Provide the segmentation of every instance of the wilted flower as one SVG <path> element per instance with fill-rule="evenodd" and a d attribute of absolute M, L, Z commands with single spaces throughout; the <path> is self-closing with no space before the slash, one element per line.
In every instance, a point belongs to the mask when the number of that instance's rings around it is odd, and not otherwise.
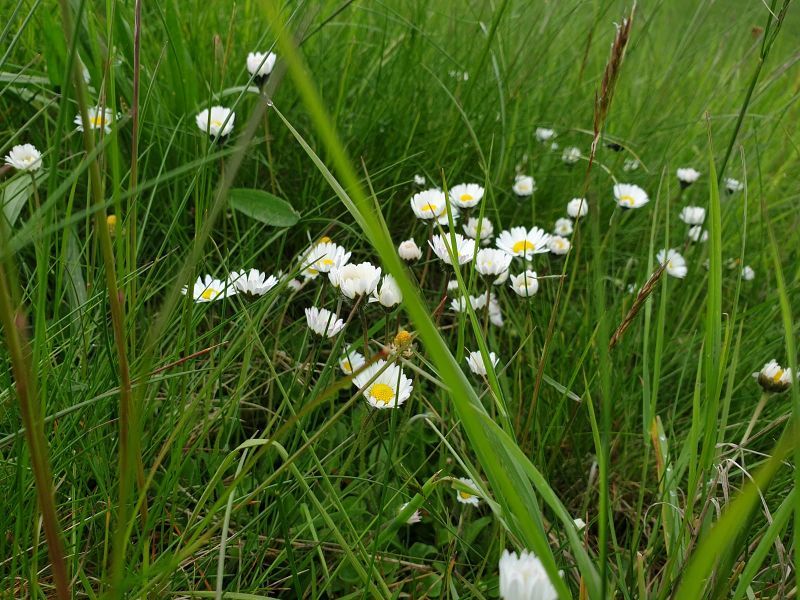
<path fill-rule="evenodd" d="M 471 208 L 478 204 L 484 195 L 484 188 L 478 184 L 470 183 L 468 184 L 459 184 L 452 187 L 449 191 L 451 202 L 461 208 Z"/>
<path fill-rule="evenodd" d="M 536 227 L 527 230 L 523 227 L 513 227 L 509 230 L 506 230 L 500 233 L 495 241 L 498 248 L 514 256 L 522 257 L 529 259 L 535 254 L 548 252 L 547 242 L 551 236 L 540 228 Z"/>
<path fill-rule="evenodd" d="M 679 218 L 685 223 L 691 225 L 701 225 L 704 221 L 706 212 L 703 207 L 691 206 L 686 206 L 681 211 Z"/>
<path fill-rule="evenodd" d="M 513 291 L 520 296 L 525 297 L 530 297 L 537 293 L 539 286 L 538 280 L 536 272 L 527 269 L 525 272 L 517 275 L 511 275 L 511 281 L 510 285 Z"/>
<path fill-rule="evenodd" d="M 413 382 L 404 373 L 401 367 L 394 363 L 387 365 L 386 361 L 381 359 L 369 366 L 353 377 L 353 384 L 360 389 L 364 397 L 370 405 L 378 409 L 396 408 L 404 403 L 410 396 L 413 389 Z"/>
<path fill-rule="evenodd" d="M 665 270 L 668 275 L 678 278 L 684 278 L 688 271 L 684 257 L 675 249 L 664 250 L 662 249 L 657 253 L 656 258 L 659 263 L 665 265 Z"/>
<path fill-rule="evenodd" d="M 500 590 L 500 597 L 504 600 L 558 600 L 558 595 L 542 563 L 534 554 L 524 551 L 519 555 L 504 550 L 499 562 L 500 580 L 499 586 Z"/>
<path fill-rule="evenodd" d="M 512 189 L 515 194 L 521 197 L 531 196 L 535 190 L 536 186 L 534 178 L 530 176 L 521 174 L 515 176 L 515 180 Z"/>
<path fill-rule="evenodd" d="M 453 264 L 450 254 L 451 249 L 457 260 L 458 264 L 464 264 L 472 260 L 475 249 L 475 241 L 465 237 L 460 234 L 453 234 L 455 238 L 455 248 L 451 248 L 452 242 L 450 233 L 445 233 L 442 235 L 435 235 L 429 240 L 429 244 L 437 256 L 444 262 L 451 265 Z"/>
<path fill-rule="evenodd" d="M 624 184 L 620 183 L 613 186 L 613 192 L 618 205 L 624 208 L 637 208 L 642 206 L 649 202 L 649 198 L 646 192 L 638 186 L 633 184 Z"/>
<path fill-rule="evenodd" d="M 782 368 L 774 359 L 765 364 L 759 372 L 753 373 L 753 376 L 765 391 L 779 393 L 787 390 L 793 382 L 792 372 L 790 368 Z"/>
<path fill-rule="evenodd" d="M 35 171 L 41 168 L 42 164 L 41 157 L 41 153 L 32 144 L 14 145 L 5 159 L 5 163 L 20 171 Z"/>
<path fill-rule="evenodd" d="M 422 256 L 421 250 L 413 238 L 401 242 L 398 248 L 398 254 L 403 260 L 410 261 L 414 261 L 419 260 Z"/>
<path fill-rule="evenodd" d="M 484 376 L 487 376 L 487 369 L 480 351 L 474 351 L 469 353 L 466 359 L 468 365 L 473 374 Z M 489 358 L 494 368 L 496 366 L 499 360 L 494 352 L 489 352 Z"/>
<path fill-rule="evenodd" d="M 556 220 L 554 227 L 554 233 L 561 236 L 565 236 L 570 235 L 573 231 L 573 223 L 571 219 L 567 218 L 560 218 Z"/>
<path fill-rule="evenodd" d="M 344 321 L 339 318 L 337 314 L 324 308 L 318 308 L 314 306 L 305 309 L 305 314 L 308 327 L 315 333 L 324 337 L 331 338 L 338 334 L 343 329 L 345 325 Z"/>
<path fill-rule="evenodd" d="M 196 124 L 199 129 L 213 138 L 224 137 L 228 136 L 234 127 L 235 114 L 231 109 L 220 106 L 214 106 L 209 109 L 205 109 L 196 115 Z"/>

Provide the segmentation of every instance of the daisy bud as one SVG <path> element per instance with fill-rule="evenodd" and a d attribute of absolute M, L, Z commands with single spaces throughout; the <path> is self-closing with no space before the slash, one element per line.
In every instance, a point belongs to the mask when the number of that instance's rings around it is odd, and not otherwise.
<path fill-rule="evenodd" d="M 792 373 L 790 368 L 782 368 L 774 359 L 765 364 L 759 372 L 753 373 L 753 377 L 756 378 L 759 384 L 767 392 L 780 393 L 788 390 L 791 385 L 793 380 Z"/>
<path fill-rule="evenodd" d="M 473 351 L 475 352 L 470 352 L 466 358 L 467 363 L 472 373 L 483 376 L 487 376 L 487 368 L 480 351 Z M 496 366 L 499 360 L 494 352 L 489 352 L 489 358 L 494 368 Z"/>
<path fill-rule="evenodd" d="M 521 174 L 516 176 L 512 189 L 515 194 L 520 197 L 524 197 L 531 196 L 536 189 L 536 184 L 534 178 L 530 176 Z"/>
<path fill-rule="evenodd" d="M 701 174 L 701 173 L 693 168 L 677 168 L 676 175 L 679 180 L 680 186 L 684 189 L 693 183 L 697 181 Z"/>
<path fill-rule="evenodd" d="M 573 218 L 577 218 L 585 216 L 588 212 L 588 200 L 585 198 L 574 198 L 568 202 L 567 207 L 567 214 Z"/>
<path fill-rule="evenodd" d="M 414 261 L 419 260 L 422 256 L 421 250 L 414 239 L 409 239 L 402 242 L 398 247 L 398 254 L 403 260 L 410 261 Z"/>

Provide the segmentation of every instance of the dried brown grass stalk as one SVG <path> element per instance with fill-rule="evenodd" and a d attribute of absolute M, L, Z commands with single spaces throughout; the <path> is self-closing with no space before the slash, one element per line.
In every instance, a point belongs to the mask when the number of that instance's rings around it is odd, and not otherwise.
<path fill-rule="evenodd" d="M 623 320 L 612 335 L 609 342 L 609 350 L 612 350 L 618 343 L 625 332 L 636 317 L 644 303 L 651 293 L 662 276 L 666 267 L 666 261 L 653 273 L 641 289 L 638 294 L 633 304 Z"/>

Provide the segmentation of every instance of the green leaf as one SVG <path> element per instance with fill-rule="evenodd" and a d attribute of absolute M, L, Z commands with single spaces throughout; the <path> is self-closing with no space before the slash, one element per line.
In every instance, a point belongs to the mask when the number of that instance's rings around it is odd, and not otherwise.
<path fill-rule="evenodd" d="M 271 226 L 280 227 L 290 227 L 296 224 L 300 217 L 299 213 L 286 201 L 262 190 L 241 188 L 230 189 L 229 196 L 230 206 L 246 215 Z"/>

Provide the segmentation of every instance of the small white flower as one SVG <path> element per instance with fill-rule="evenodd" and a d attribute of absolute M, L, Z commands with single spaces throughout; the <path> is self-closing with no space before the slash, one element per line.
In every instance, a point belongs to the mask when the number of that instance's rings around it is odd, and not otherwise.
<path fill-rule="evenodd" d="M 552 139 L 555 135 L 555 131 L 552 129 L 540 127 L 536 127 L 535 134 L 536 139 L 540 142 L 546 142 Z"/>
<path fill-rule="evenodd" d="M 748 281 L 752 281 L 755 277 L 755 272 L 751 267 L 747 265 L 743 267 L 741 274 L 743 280 Z"/>
<path fill-rule="evenodd" d="M 629 172 L 637 170 L 640 166 L 640 162 L 636 159 L 632 158 L 628 158 L 624 160 L 623 169 L 625 172 Z"/>
<path fill-rule="evenodd" d="M 89 129 L 104 129 L 105 133 L 111 133 L 111 125 L 114 120 L 114 112 L 110 109 L 97 106 L 87 108 L 88 124 Z M 85 126 L 80 113 L 75 116 L 74 122 L 78 131 L 84 131 Z"/>
<path fill-rule="evenodd" d="M 287 287 L 296 292 L 303 288 L 303 282 L 295 278 L 292 279 L 287 282 Z"/>
<path fill-rule="evenodd" d="M 333 268 L 344 266 L 350 260 L 351 252 L 346 251 L 343 247 L 331 242 L 321 242 L 309 249 L 303 257 L 301 261 L 304 268 L 304 275 L 307 271 L 311 279 L 319 273 L 329 273 Z"/>
<path fill-rule="evenodd" d="M 560 236 L 551 236 L 548 242 L 548 247 L 551 253 L 558 255 L 562 255 L 566 254 L 569 250 L 571 246 L 570 242 L 567 238 Z"/>
<path fill-rule="evenodd" d="M 41 153 L 32 144 L 14 145 L 5 159 L 5 163 L 20 171 L 35 171 L 41 168 L 42 164 L 41 157 Z"/>
<path fill-rule="evenodd" d="M 420 186 L 425 185 L 426 181 L 425 177 L 417 174 L 413 176 L 413 180 L 416 185 Z"/>
<path fill-rule="evenodd" d="M 469 237 L 473 239 L 480 239 L 481 243 L 487 243 L 493 234 L 493 226 L 490 220 L 486 218 L 480 218 L 471 217 L 463 226 L 464 233 Z M 478 230 L 480 225 L 480 233 Z"/>
<path fill-rule="evenodd" d="M 522 257 L 529 259 L 535 254 L 547 252 L 549 250 L 547 245 L 550 235 L 540 228 L 536 227 L 527 230 L 523 227 L 513 227 L 509 230 L 506 230 L 500 233 L 496 240 L 496 247 L 514 256 Z"/>
<path fill-rule="evenodd" d="M 682 187 L 686 187 L 691 184 L 697 181 L 701 174 L 701 173 L 693 168 L 677 168 L 676 175 Z"/>
<path fill-rule="evenodd" d="M 487 369 L 482 357 L 480 351 L 474 351 L 469 353 L 466 359 L 468 365 L 472 373 L 483 376 L 487 376 Z M 489 352 L 489 358 L 494 368 L 496 366 L 499 360 L 494 352 Z"/>
<path fill-rule="evenodd" d="M 504 550 L 499 562 L 500 580 L 499 584 L 501 600 L 558 600 L 558 595 L 556 590 L 540 560 L 534 554 L 524 551 L 519 555 Z"/>
<path fill-rule="evenodd" d="M 736 179 L 728 177 L 724 180 L 725 187 L 728 193 L 731 194 L 744 190 L 744 184 Z"/>
<path fill-rule="evenodd" d="M 496 277 L 507 271 L 511 263 L 513 256 L 502 250 L 484 248 L 478 251 L 476 258 L 475 265 L 476 270 L 482 275 Z"/>
<path fill-rule="evenodd" d="M 412 513 L 406 521 L 406 524 L 411 525 L 421 522 L 422 518 L 418 509 Z M 399 512 L 401 512 L 407 507 L 409 503 L 404 503 L 401 507 Z"/>
<path fill-rule="evenodd" d="M 403 241 L 398 247 L 398 254 L 403 260 L 410 261 L 414 261 L 419 260 L 422 256 L 422 251 L 416 243 L 414 238 Z"/>
<path fill-rule="evenodd" d="M 536 189 L 536 184 L 533 177 L 521 174 L 515 176 L 515 180 L 512 189 L 515 194 L 521 197 L 531 196 Z"/>
<path fill-rule="evenodd" d="M 506 269 L 506 270 L 499 274 L 493 281 L 493 285 L 501 285 L 505 283 L 508 279 L 510 273 L 510 269 Z"/>
<path fill-rule="evenodd" d="M 687 234 L 687 236 L 691 241 L 696 242 L 706 242 L 708 238 L 708 231 L 703 229 L 701 225 L 697 225 L 690 228 Z"/>
<path fill-rule="evenodd" d="M 437 188 L 433 188 L 418 192 L 411 197 L 410 202 L 413 213 L 420 219 L 428 220 L 436 218 L 437 219 L 446 213 L 446 199 L 443 191 Z"/>
<path fill-rule="evenodd" d="M 790 368 L 782 368 L 774 359 L 765 364 L 759 372 L 753 373 L 753 376 L 765 391 L 779 393 L 787 390 L 793 382 L 792 372 Z"/>
<path fill-rule="evenodd" d="M 396 408 L 404 403 L 410 396 L 413 389 L 413 382 L 404 373 L 401 367 L 393 363 L 384 369 L 386 360 L 378 360 L 377 362 L 367 367 L 353 377 L 353 384 L 360 389 L 364 397 L 370 405 L 378 409 Z M 378 375 L 382 368 L 383 372 Z"/>
<path fill-rule="evenodd" d="M 585 521 L 581 518 L 575 518 L 573 521 L 575 525 L 578 530 L 579 531 L 583 530 L 586 526 L 586 525 Z"/>
<path fill-rule="evenodd" d="M 193 285 L 192 296 L 195 302 L 200 303 L 209 302 L 234 295 L 238 292 L 231 284 L 211 277 L 211 275 L 199 276 Z M 182 289 L 182 294 L 187 295 L 189 290 L 185 285 Z"/>
<path fill-rule="evenodd" d="M 364 262 L 359 264 L 348 264 L 332 268 L 328 274 L 331 284 L 336 287 L 347 297 L 354 300 L 356 297 L 371 294 L 377 286 L 381 275 L 381 269 L 368 262 Z"/>
<path fill-rule="evenodd" d="M 454 279 L 452 279 L 448 281 L 447 286 L 447 290 L 449 291 L 453 291 L 458 289 L 459 287 L 458 281 Z"/>
<path fill-rule="evenodd" d="M 576 163 L 581 159 L 582 155 L 580 149 L 576 147 L 568 147 L 563 150 L 562 156 L 562 161 L 568 165 L 572 165 Z"/>
<path fill-rule="evenodd" d="M 237 292 L 249 293 L 255 295 L 262 295 L 266 293 L 278 284 L 278 279 L 273 275 L 268 276 L 257 269 L 251 269 L 248 271 L 232 271 L 227 279 Z"/>
<path fill-rule="evenodd" d="M 475 491 L 474 494 L 458 489 L 456 491 L 456 496 L 458 503 L 467 504 L 475 506 L 479 504 L 480 500 L 477 489 L 472 479 L 468 478 L 459 478 L 458 481 L 466 487 Z"/>
<path fill-rule="evenodd" d="M 456 247 L 451 249 L 451 233 L 445 233 L 442 235 L 435 235 L 429 240 L 429 244 L 437 256 L 444 262 L 451 265 L 453 264 L 449 250 L 453 250 L 453 254 L 456 256 L 458 264 L 464 264 L 472 260 L 475 250 L 475 241 L 465 237 L 460 234 L 454 234 Z"/>
<path fill-rule="evenodd" d="M 666 250 L 662 249 L 657 253 L 656 258 L 659 263 L 666 266 L 665 269 L 668 275 L 678 278 L 684 278 L 688 271 L 684 257 L 675 249 Z"/>
<path fill-rule="evenodd" d="M 441 216 L 437 220 L 437 224 L 444 226 L 448 226 L 450 217 L 452 218 L 454 224 L 457 222 L 460 215 L 460 208 L 451 202 L 446 202 L 445 209 Z M 450 211 L 449 210 L 450 215 L 448 216 L 447 206 L 449 205 Z"/>
<path fill-rule="evenodd" d="M 613 186 L 613 192 L 618 205 L 624 208 L 638 208 L 648 203 L 649 198 L 646 192 L 640 187 L 636 185 L 620 183 Z"/>
<path fill-rule="evenodd" d="M 553 141 L 550 145 L 550 150 L 554 152 L 558 151 L 560 147 L 559 143 L 557 141 Z"/>
<path fill-rule="evenodd" d="M 340 369 L 344 374 L 349 376 L 363 367 L 366 363 L 365 358 L 362 354 L 356 351 L 347 349 L 338 362 Z"/>
<path fill-rule="evenodd" d="M 486 306 L 486 297 L 484 293 L 476 296 L 472 295 L 468 297 L 469 302 L 473 310 L 477 311 Z M 458 313 L 466 311 L 467 298 L 461 296 L 451 300 L 450 306 L 453 311 Z"/>
<path fill-rule="evenodd" d="M 390 273 L 383 276 L 381 284 L 372 293 L 369 303 L 378 302 L 383 306 L 387 308 L 391 308 L 401 303 L 403 298 L 402 293 L 394 277 Z"/>
<path fill-rule="evenodd" d="M 490 298 L 489 307 L 489 319 L 491 324 L 497 327 L 503 327 L 504 321 L 501 308 L 499 303 L 496 297 L 492 294 Z"/>
<path fill-rule="evenodd" d="M 574 198 L 568 202 L 567 207 L 567 214 L 573 218 L 577 218 L 585 216 L 588 212 L 588 200 L 585 198 Z"/>
<path fill-rule="evenodd" d="M 305 314 L 308 327 L 315 333 L 324 337 L 331 338 L 338 334 L 344 327 L 344 321 L 339 318 L 337 314 L 324 308 L 318 308 L 313 306 L 305 309 Z"/>
<path fill-rule="evenodd" d="M 557 235 L 563 236 L 567 236 L 573 233 L 573 223 L 571 219 L 567 218 L 560 218 L 556 220 L 553 231 Z"/>
<path fill-rule="evenodd" d="M 689 225 L 701 225 L 704 221 L 706 213 L 705 209 L 703 207 L 691 206 L 686 206 L 681 211 L 679 218 L 685 223 Z"/>
<path fill-rule="evenodd" d="M 461 208 L 470 208 L 476 206 L 480 201 L 484 194 L 484 188 L 478 184 L 471 183 L 467 184 L 459 184 L 452 187 L 449 191 L 451 202 Z"/>
<path fill-rule="evenodd" d="M 247 57 L 246 63 L 248 72 L 253 76 L 264 78 L 270 75 L 276 63 L 276 55 L 272 52 L 267 53 L 255 52 L 250 52 Z"/>
<path fill-rule="evenodd" d="M 214 106 L 209 109 L 204 109 L 196 115 L 196 123 L 198 128 L 203 132 L 214 138 L 220 137 L 224 137 L 230 134 L 234 126 L 235 117 L 235 113 L 228 108 L 220 106 Z"/>
<path fill-rule="evenodd" d="M 536 272 L 527 269 L 525 272 L 518 275 L 511 275 L 511 281 L 510 286 L 515 293 L 522 297 L 530 297 L 537 293 L 539 286 L 539 284 Z"/>

